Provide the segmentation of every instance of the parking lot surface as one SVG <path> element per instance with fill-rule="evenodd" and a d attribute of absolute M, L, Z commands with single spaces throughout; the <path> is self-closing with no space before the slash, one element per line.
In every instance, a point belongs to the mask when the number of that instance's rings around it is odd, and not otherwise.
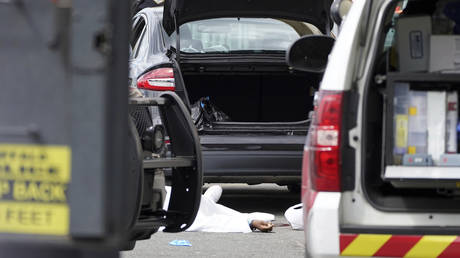
<path fill-rule="evenodd" d="M 292 230 L 284 217 L 285 210 L 291 206 L 300 202 L 299 193 L 290 193 L 287 188 L 273 184 L 263 184 L 250 186 L 243 184 L 222 184 L 223 193 L 219 203 L 242 212 L 264 212 L 273 213 L 276 217 L 274 230 L 270 233 L 253 232 L 249 233 L 211 233 L 199 232 L 165 233 L 160 232 L 153 235 L 150 240 L 138 241 L 134 250 L 122 253 L 122 258 L 167 257 L 304 257 L 304 240 L 303 231 Z M 187 240 L 193 245 L 190 247 L 168 245 L 172 240 Z M 206 189 L 210 185 L 204 185 Z"/>

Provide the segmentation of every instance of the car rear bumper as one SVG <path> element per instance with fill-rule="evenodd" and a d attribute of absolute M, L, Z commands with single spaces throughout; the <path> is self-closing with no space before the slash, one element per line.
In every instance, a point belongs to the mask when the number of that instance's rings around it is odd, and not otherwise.
<path fill-rule="evenodd" d="M 336 257 L 340 256 L 339 241 L 339 205 L 341 196 L 341 192 L 318 192 L 316 196 L 313 204 L 305 220 L 304 233 L 305 231 L 306 251 L 307 257 Z M 305 201 L 303 206 L 306 207 Z"/>
<path fill-rule="evenodd" d="M 305 227 L 306 251 L 307 257 L 371 257 L 460 257 L 460 240 L 459 231 L 455 231 L 459 227 L 447 227 L 443 228 L 423 227 L 407 227 L 400 229 L 392 227 L 344 227 L 339 225 L 339 205 L 342 194 L 334 192 L 318 192 L 311 208 L 305 220 Z"/>
<path fill-rule="evenodd" d="M 456 235 L 403 235 L 381 234 L 340 234 L 340 244 L 341 256 L 346 256 L 389 257 L 460 257 L 460 237 Z"/>
<path fill-rule="evenodd" d="M 201 136 L 203 159 L 204 182 L 225 182 L 266 183 L 278 183 L 283 184 L 296 183 L 300 183 L 301 176 L 302 152 L 305 136 L 253 136 Z"/>

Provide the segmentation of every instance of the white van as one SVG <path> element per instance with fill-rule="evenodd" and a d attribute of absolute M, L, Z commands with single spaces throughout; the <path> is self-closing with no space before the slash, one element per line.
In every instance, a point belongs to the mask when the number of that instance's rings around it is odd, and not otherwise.
<path fill-rule="evenodd" d="M 460 88 L 460 68 L 459 64 L 460 41 L 455 20 L 460 20 L 459 1 L 431 1 L 356 0 L 342 23 L 338 37 L 329 58 L 318 94 L 304 153 L 302 192 L 307 256 L 316 257 L 359 256 L 400 257 L 460 257 L 460 163 L 457 133 L 458 117 L 458 99 Z M 295 43 L 288 54 L 288 63 L 296 69 L 308 69 L 312 64 L 309 54 L 298 50 L 303 45 L 312 45 L 309 38 L 302 38 Z"/>

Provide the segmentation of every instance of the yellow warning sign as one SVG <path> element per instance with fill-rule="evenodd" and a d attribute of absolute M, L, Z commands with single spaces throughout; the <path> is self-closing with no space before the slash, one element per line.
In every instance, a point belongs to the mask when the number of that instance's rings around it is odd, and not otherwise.
<path fill-rule="evenodd" d="M 70 180 L 70 148 L 66 146 L 30 145 L 0 144 L 0 179 L 22 180 L 47 181 L 64 183 L 68 183 Z"/>
<path fill-rule="evenodd" d="M 67 235 L 69 231 L 69 209 L 67 204 L 52 204 L 16 202 L 2 201 L 0 204 L 0 232 L 11 233 L 26 233 L 35 234 L 58 235 Z"/>
<path fill-rule="evenodd" d="M 67 202 L 67 190 L 71 175 L 71 151 L 69 147 L 63 146 L 12 144 L 0 144 L 0 232 L 7 233 L 56 235 L 67 235 L 69 230 L 69 208 Z"/>

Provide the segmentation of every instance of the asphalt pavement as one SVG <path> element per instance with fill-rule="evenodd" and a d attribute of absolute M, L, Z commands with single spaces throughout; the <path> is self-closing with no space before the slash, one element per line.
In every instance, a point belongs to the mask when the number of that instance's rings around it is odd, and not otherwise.
<path fill-rule="evenodd" d="M 221 184 L 224 193 L 218 203 L 242 212 L 266 212 L 274 214 L 276 218 L 274 222 L 275 226 L 272 233 L 253 232 L 249 233 L 214 233 L 196 232 L 166 233 L 160 232 L 153 235 L 150 240 L 138 241 L 134 250 L 122 253 L 121 257 L 126 258 L 169 257 L 304 257 L 304 238 L 303 231 L 292 230 L 284 217 L 284 213 L 287 208 L 300 202 L 299 194 L 290 193 L 287 188 L 273 184 L 263 184 L 250 186 L 243 184 Z M 187 240 L 193 245 L 190 247 L 168 245 L 172 240 Z"/>

